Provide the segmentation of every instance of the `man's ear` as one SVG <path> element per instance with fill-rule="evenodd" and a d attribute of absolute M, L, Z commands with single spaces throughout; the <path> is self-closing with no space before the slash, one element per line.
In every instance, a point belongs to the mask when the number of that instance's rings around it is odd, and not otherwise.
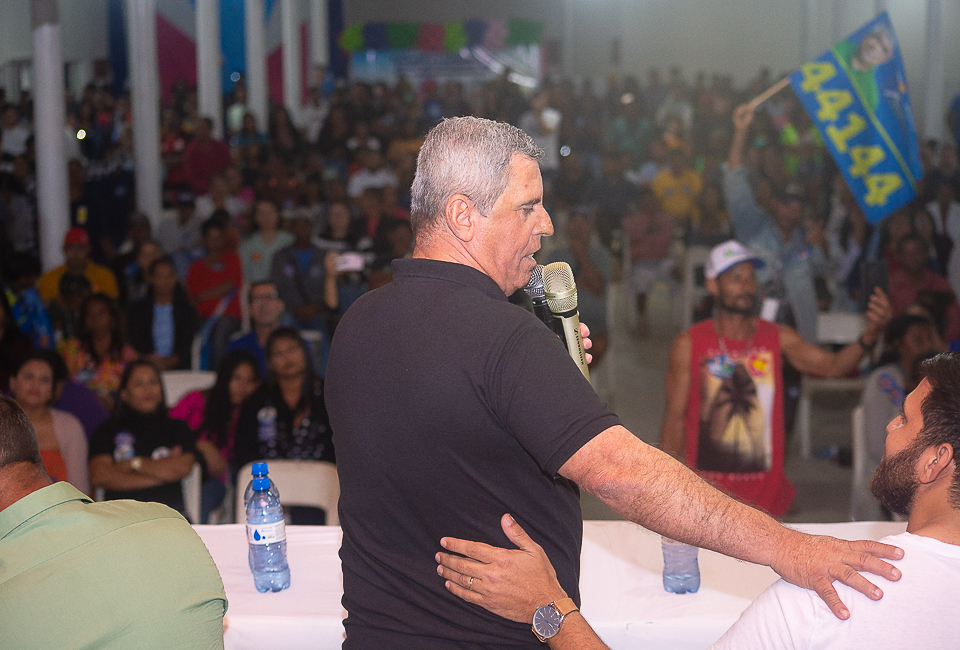
<path fill-rule="evenodd" d="M 951 461 L 954 460 L 954 451 L 952 445 L 948 443 L 943 443 L 930 448 L 921 455 L 919 479 L 921 484 L 930 484 L 934 482 L 942 476 L 949 476 L 956 470 L 955 466 L 951 471 L 947 468 L 951 466 Z"/>
<path fill-rule="evenodd" d="M 463 194 L 454 194 L 448 200 L 445 206 L 444 219 L 447 227 L 453 235 L 463 242 L 471 241 L 476 236 L 477 220 L 480 216 L 479 212 L 475 210 L 471 200 Z"/>

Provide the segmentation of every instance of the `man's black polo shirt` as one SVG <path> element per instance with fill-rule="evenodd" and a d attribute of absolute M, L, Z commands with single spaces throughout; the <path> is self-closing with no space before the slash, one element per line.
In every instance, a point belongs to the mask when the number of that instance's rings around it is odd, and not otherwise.
<path fill-rule="evenodd" d="M 609 412 L 575 365 L 560 340 L 532 314 L 509 302 L 495 282 L 479 271 L 460 264 L 420 259 L 394 261 L 394 282 L 359 299 L 342 318 L 332 344 L 326 379 L 326 396 L 341 483 L 340 518 L 343 531 L 342 560 L 347 639 L 343 648 L 411 648 L 540 647 L 528 624 L 512 623 L 447 593 L 434 561 L 441 537 L 452 536 L 512 548 L 499 525 L 502 514 L 509 512 L 547 552 L 566 591 L 577 603 L 582 522 L 577 485 L 555 475 L 561 466 L 590 439 L 620 421 Z"/>

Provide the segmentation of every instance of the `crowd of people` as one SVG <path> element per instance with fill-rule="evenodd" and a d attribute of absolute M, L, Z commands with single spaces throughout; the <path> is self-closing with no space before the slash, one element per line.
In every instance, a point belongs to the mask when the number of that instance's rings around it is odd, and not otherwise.
<path fill-rule="evenodd" d="M 562 229 L 561 242 L 543 261 L 568 261 L 579 286 L 581 318 L 592 327 L 594 365 L 600 363 L 608 346 L 605 294 L 620 259 L 645 332 L 647 296 L 657 281 L 676 282 L 684 248 L 740 239 L 763 261 L 757 277 L 759 296 L 781 300 L 777 319 L 813 342 L 817 310 L 866 308 L 864 269 L 879 262 L 887 265 L 892 313 L 929 328 L 922 351 L 899 362 L 894 389 L 867 393 L 901 399 L 919 380 L 904 364 L 960 338 L 960 255 L 951 254 L 960 233 L 960 172 L 954 143 L 925 142 L 920 198 L 879 225 L 868 224 L 795 96 L 783 92 L 749 115 L 733 108 L 771 84 L 769 70 L 739 87 L 729 77 L 700 75 L 690 84 L 676 68 L 665 79 L 653 68 L 644 84 L 629 75 L 598 92 L 590 83 L 550 82 L 529 98 L 505 75 L 466 90 L 461 83 L 355 83 L 315 88 L 296 123 L 283 107 L 274 106 L 265 125 L 248 109 L 242 80 L 234 87 L 224 114 L 224 138 L 214 135 L 214 120 L 198 113 L 196 91 L 180 85 L 162 107 L 161 148 L 164 167 L 162 219 L 135 212 L 130 99 L 93 84 L 67 101 L 70 227 L 63 243 L 65 264 L 40 274 L 30 95 L 0 98 L 0 252 L 4 299 L 0 304 L 0 390 L 12 392 L 35 418 L 50 471 L 88 493 L 92 484 L 115 494 L 150 496 L 182 509 L 182 496 L 172 486 L 199 460 L 205 468 L 204 517 L 215 508 L 242 462 L 261 457 L 334 458 L 321 390 L 332 336 L 344 311 L 365 292 L 391 282 L 391 261 L 411 255 L 410 203 L 417 155 L 428 130 L 449 116 L 476 115 L 521 126 L 543 150 L 544 203 Z M 168 414 L 158 383 L 161 371 L 192 368 L 217 369 L 216 387 L 188 397 Z M 174 435 L 150 418 L 182 418 L 190 426 Z M 887 350 L 901 350 L 903 318 L 888 337 Z M 263 413 L 273 413 L 273 438 L 262 437 Z"/>

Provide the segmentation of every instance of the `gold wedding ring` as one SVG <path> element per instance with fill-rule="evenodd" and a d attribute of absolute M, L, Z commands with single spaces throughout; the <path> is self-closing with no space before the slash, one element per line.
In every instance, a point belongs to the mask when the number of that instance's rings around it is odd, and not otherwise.
<path fill-rule="evenodd" d="M 474 582 L 474 577 L 470 577 L 468 583 L 467 588 L 468 590 L 472 590 L 473 580 Z"/>

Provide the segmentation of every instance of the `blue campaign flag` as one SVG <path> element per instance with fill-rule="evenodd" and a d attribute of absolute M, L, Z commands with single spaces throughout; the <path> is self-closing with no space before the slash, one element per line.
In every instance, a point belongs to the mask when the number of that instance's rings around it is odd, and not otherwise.
<path fill-rule="evenodd" d="M 850 188 L 870 222 L 875 224 L 916 197 L 916 184 L 923 174 L 917 137 L 900 48 L 888 16 L 885 11 L 811 62 L 802 66 L 790 76 L 790 83 L 819 131 Z"/>

